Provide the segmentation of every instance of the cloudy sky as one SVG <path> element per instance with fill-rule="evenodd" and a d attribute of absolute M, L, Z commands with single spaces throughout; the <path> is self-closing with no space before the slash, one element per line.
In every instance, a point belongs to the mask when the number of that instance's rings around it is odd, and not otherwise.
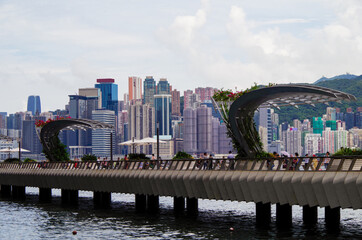
<path fill-rule="evenodd" d="M 220 88 L 244 89 L 255 83 L 281 83 L 314 82 L 323 75 L 329 77 L 347 72 L 358 75 L 362 74 L 362 1 L 356 0 L 218 0 L 202 1 L 186 0 L 180 1 L 158 0 L 148 1 L 94 0 L 55 0 L 51 1 L 41 0 L 24 1 L 10 0 L 0 0 L 0 111 L 11 113 L 26 110 L 27 96 L 32 95 L 41 95 L 42 111 L 62 109 L 68 101 L 68 95 L 77 93 L 80 87 L 93 87 L 97 78 L 114 78 L 119 86 L 119 97 L 123 99 L 123 95 L 127 90 L 127 76 L 145 77 L 152 74 L 156 80 L 166 76 L 174 89 L 183 90 L 209 86 Z"/>

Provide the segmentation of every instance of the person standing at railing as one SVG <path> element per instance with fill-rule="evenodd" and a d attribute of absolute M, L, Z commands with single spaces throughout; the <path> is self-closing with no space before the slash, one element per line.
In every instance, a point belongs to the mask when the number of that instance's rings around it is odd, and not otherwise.
<path fill-rule="evenodd" d="M 306 170 L 308 169 L 306 169 L 309 162 L 309 155 L 307 154 L 305 154 L 304 163 L 304 169 Z"/>
<path fill-rule="evenodd" d="M 227 158 L 229 159 L 229 168 L 230 170 L 234 170 L 235 161 L 234 158 L 234 154 L 232 154 L 232 151 L 229 151 L 229 154 Z"/>
<path fill-rule="evenodd" d="M 312 165 L 312 170 L 316 170 L 316 169 L 318 165 L 318 161 L 315 154 L 314 156 L 313 154 Z"/>
<path fill-rule="evenodd" d="M 124 168 L 124 169 L 128 169 L 129 167 L 129 160 L 127 156 L 127 153 L 124 158 L 125 163 Z"/>
<path fill-rule="evenodd" d="M 327 170 L 330 160 L 329 155 L 330 157 L 330 153 L 328 152 L 327 151 L 325 157 L 324 161 L 324 165 L 326 170 Z"/>
<path fill-rule="evenodd" d="M 211 170 L 213 169 L 213 155 L 211 154 L 209 155 L 208 164 L 208 169 Z"/>

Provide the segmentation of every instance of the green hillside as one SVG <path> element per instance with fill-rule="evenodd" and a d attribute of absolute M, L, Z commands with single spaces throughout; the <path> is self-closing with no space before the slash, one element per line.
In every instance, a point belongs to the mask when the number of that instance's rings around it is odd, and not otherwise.
<path fill-rule="evenodd" d="M 358 98 L 356 102 L 330 103 L 330 107 L 336 107 L 341 108 L 341 112 L 345 112 L 346 108 L 352 107 L 355 112 L 357 107 L 362 107 L 362 75 L 354 79 L 342 79 L 332 80 L 320 82 L 314 85 L 330 88 L 352 94 Z M 286 122 L 292 123 L 293 119 L 298 119 L 302 121 L 304 119 L 310 119 L 313 117 L 321 116 L 326 113 L 326 109 L 328 106 L 324 104 L 316 104 L 316 107 L 308 105 L 302 105 L 297 109 L 293 107 L 283 107 L 279 110 L 274 111 L 279 114 L 279 123 Z"/>

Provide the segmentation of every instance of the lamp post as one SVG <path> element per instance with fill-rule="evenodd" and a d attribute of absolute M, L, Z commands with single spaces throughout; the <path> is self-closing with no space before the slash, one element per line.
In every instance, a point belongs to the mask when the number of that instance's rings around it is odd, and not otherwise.
<path fill-rule="evenodd" d="M 156 131 L 157 135 L 157 160 L 159 160 L 159 123 L 157 120 L 157 127 Z"/>
<path fill-rule="evenodd" d="M 110 150 L 110 161 L 113 161 L 113 134 L 111 129 L 110 136 L 110 145 L 111 143 Z"/>
<path fill-rule="evenodd" d="M 19 160 L 21 163 L 21 138 L 18 139 L 19 153 Z"/>

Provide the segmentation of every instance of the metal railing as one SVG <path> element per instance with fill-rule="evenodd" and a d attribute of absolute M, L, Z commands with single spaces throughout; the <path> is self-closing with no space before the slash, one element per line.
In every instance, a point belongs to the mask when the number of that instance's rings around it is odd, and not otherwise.
<path fill-rule="evenodd" d="M 0 163 L 0 168 L 5 169 L 79 169 L 102 170 L 112 169 L 147 170 L 173 170 L 180 171 L 184 170 L 201 171 L 285 171 L 362 171 L 362 156 L 341 156 L 339 157 L 308 157 L 274 158 L 252 159 L 193 159 L 171 160 L 131 160 L 109 161 L 85 162 L 43 162 L 21 163 Z"/>

